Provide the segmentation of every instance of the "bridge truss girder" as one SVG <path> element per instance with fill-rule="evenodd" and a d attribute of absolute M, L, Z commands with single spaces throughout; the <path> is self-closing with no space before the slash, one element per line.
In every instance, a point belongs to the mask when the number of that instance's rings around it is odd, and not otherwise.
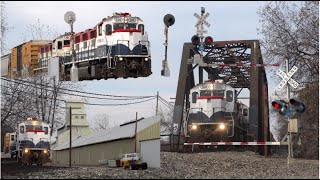
<path fill-rule="evenodd" d="M 218 41 L 209 46 L 205 46 L 204 52 L 206 53 L 203 57 L 203 63 L 211 64 L 207 66 L 202 67 L 197 64 L 193 65 L 189 63 L 195 54 L 199 54 L 198 47 L 193 45 L 192 43 L 184 43 L 181 61 L 178 83 L 177 87 L 173 118 L 174 123 L 179 124 L 178 129 L 178 140 L 176 140 L 176 144 L 181 144 L 180 139 L 180 135 L 182 131 L 183 115 L 184 109 L 188 109 L 190 106 L 189 97 L 190 89 L 195 86 L 194 70 L 198 67 L 199 73 L 198 83 L 203 83 L 203 69 L 208 73 L 208 79 L 214 79 L 219 78 L 219 74 L 226 75 L 228 81 L 233 88 L 247 88 L 250 92 L 249 124 L 248 133 L 250 136 L 252 141 L 270 141 L 270 134 L 268 102 L 268 90 L 267 79 L 264 67 L 246 66 L 229 66 L 211 67 L 211 65 L 222 64 L 263 64 L 261 53 L 259 40 L 240 40 L 236 41 Z M 258 149 L 259 153 L 267 156 L 270 152 L 270 148 L 266 146 L 259 146 Z M 180 148 L 179 146 L 175 148 Z"/>

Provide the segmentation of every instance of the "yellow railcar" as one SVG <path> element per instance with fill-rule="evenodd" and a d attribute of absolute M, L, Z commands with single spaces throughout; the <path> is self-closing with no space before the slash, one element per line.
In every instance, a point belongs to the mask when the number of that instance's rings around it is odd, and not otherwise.
<path fill-rule="evenodd" d="M 38 62 L 38 56 L 40 47 L 52 41 L 48 40 L 31 40 L 31 41 L 21 44 L 11 49 L 11 66 L 9 71 L 10 73 L 10 78 L 25 78 L 29 77 L 33 75 L 33 69 L 37 68 Z"/>

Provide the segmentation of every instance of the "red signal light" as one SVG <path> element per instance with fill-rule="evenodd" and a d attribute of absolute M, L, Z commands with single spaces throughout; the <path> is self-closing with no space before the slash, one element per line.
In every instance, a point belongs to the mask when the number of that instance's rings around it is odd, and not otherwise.
<path fill-rule="evenodd" d="M 280 104 L 275 101 L 274 102 L 273 100 L 272 105 L 275 109 L 280 109 Z"/>
<path fill-rule="evenodd" d="M 207 45 L 211 45 L 213 42 L 213 38 L 211 36 L 207 36 L 205 39 L 205 44 Z"/>

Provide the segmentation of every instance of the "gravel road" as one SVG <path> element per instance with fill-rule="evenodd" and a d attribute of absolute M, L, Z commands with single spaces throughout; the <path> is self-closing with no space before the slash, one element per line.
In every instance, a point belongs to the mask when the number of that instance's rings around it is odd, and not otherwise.
<path fill-rule="evenodd" d="M 287 165 L 287 159 L 282 157 L 265 158 L 252 152 L 221 152 L 199 153 L 185 153 L 161 152 L 161 168 L 136 171 L 125 170 L 121 168 L 109 168 L 105 166 L 77 167 L 68 168 L 64 167 L 46 166 L 41 167 L 37 166 L 28 167 L 28 166 L 21 167 L 16 164 L 2 163 L 2 178 L 8 179 L 9 178 L 48 179 L 59 178 L 57 179 L 74 178 L 91 178 L 95 179 L 99 178 L 128 178 L 132 179 L 143 178 L 162 178 L 160 179 L 169 178 L 189 179 L 192 178 L 215 178 L 213 179 L 222 178 L 256 178 L 260 179 L 264 178 L 271 179 L 283 178 L 287 179 L 308 178 L 319 179 L 319 161 L 317 160 L 293 159 L 289 167 Z"/>

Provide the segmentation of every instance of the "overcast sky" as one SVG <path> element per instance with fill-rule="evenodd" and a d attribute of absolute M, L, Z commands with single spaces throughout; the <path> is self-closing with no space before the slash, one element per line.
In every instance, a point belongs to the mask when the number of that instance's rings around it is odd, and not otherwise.
<path fill-rule="evenodd" d="M 152 70 L 153 74 L 147 78 L 106 80 L 79 82 L 84 85 L 85 91 L 107 94 L 126 95 L 156 95 L 157 91 L 168 101 L 176 95 L 177 82 L 179 73 L 182 49 L 184 42 L 190 42 L 191 37 L 197 32 L 195 26 L 197 19 L 192 15 L 196 13 L 200 14 L 201 7 L 205 7 L 210 14 L 207 20 L 211 25 L 208 29 L 208 35 L 212 36 L 215 41 L 232 40 L 244 40 L 261 39 L 257 32 L 259 25 L 259 18 L 257 14 L 258 8 L 265 2 L 214 2 L 203 1 L 185 2 L 138 2 L 132 1 L 102 2 L 66 2 L 62 1 L 56 2 L 45 2 L 41 1 L 33 2 L 6 2 L 6 10 L 8 14 L 8 21 L 9 25 L 15 28 L 8 33 L 7 45 L 11 48 L 22 43 L 22 33 L 26 31 L 27 24 L 35 24 L 39 18 L 42 24 L 43 23 L 48 25 L 61 34 L 70 30 L 68 25 L 64 21 L 64 13 L 68 11 L 74 11 L 77 19 L 74 25 L 74 30 L 77 32 L 91 28 L 104 18 L 110 15 L 114 12 L 128 12 L 135 16 L 141 17 L 145 24 L 145 28 L 148 33 L 151 44 Z M 105 113 L 109 115 L 112 120 L 117 123 L 129 120 L 135 118 L 135 112 L 139 111 L 139 116 L 149 117 L 155 114 L 156 100 L 139 105 L 121 106 L 113 107 L 87 106 L 87 110 L 89 119 L 93 118 L 95 113 Z M 160 74 L 162 61 L 164 57 L 164 47 L 163 43 L 165 42 L 163 16 L 169 13 L 175 16 L 175 24 L 169 28 L 168 53 L 168 60 L 171 76 L 163 78 Z M 115 103 L 104 100 L 98 101 L 90 100 L 91 103 Z M 273 88 L 269 88 L 269 95 L 273 92 Z M 269 79 L 269 85 L 274 86 Z"/>

